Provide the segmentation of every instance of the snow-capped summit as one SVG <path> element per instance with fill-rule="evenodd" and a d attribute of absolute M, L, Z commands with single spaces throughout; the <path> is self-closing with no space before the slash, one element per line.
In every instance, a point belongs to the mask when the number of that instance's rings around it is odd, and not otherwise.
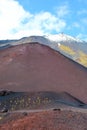
<path fill-rule="evenodd" d="M 15 46 L 20 44 L 33 43 L 33 44 L 37 42 L 37 43 L 48 46 L 53 49 L 59 52 L 65 56 L 81 64 L 86 67 L 87 67 L 87 42 L 81 40 L 76 38 L 69 35 L 63 34 L 65 33 L 62 33 L 54 35 L 51 34 L 42 36 L 36 35 L 38 36 L 31 36 L 22 38 L 18 40 L 9 40 L 9 43 L 7 40 L 3 41 L 4 40 L 0 41 L 0 50 L 6 48 L 10 47 L 11 46 Z"/>
<path fill-rule="evenodd" d="M 52 35 L 53 34 L 45 36 L 47 38 L 52 41 L 58 42 L 63 41 L 72 41 L 79 42 L 83 42 L 83 41 L 77 38 L 67 35 L 63 33 L 58 34 Z"/>

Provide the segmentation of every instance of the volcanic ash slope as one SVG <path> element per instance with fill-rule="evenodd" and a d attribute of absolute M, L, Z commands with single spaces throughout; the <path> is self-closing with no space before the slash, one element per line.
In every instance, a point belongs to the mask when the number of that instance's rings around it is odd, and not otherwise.
<path fill-rule="evenodd" d="M 23 44 L 12 47 L 2 50 L 0 50 L 0 88 L 1 90 L 4 89 L 16 91 L 54 91 L 58 92 L 63 91 L 67 92 L 81 100 L 87 103 L 87 69 L 69 59 L 65 57 L 58 52 L 57 52 L 46 46 L 42 45 L 38 43 L 26 43 L 28 44 Z"/>

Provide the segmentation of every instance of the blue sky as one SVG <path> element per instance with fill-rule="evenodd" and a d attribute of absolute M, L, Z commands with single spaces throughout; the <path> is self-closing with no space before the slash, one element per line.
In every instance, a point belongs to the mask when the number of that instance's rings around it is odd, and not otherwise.
<path fill-rule="evenodd" d="M 0 39 L 12 39 L 19 38 L 32 35 L 40 35 L 57 34 L 63 32 L 66 34 L 77 37 L 79 38 L 87 41 L 87 0 L 0 0 Z"/>

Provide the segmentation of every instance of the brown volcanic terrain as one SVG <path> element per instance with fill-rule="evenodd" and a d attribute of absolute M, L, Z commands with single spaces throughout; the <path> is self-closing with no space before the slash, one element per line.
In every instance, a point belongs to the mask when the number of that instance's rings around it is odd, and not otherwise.
<path fill-rule="evenodd" d="M 2 123 L 0 126 L 0 130 L 87 130 L 87 113 L 75 112 L 66 110 L 54 111 L 51 110 L 47 111 L 38 112 L 30 113 L 14 113 L 13 115 L 9 115 L 8 117 L 9 121 L 5 121 L 5 124 Z"/>
<path fill-rule="evenodd" d="M 31 43 L 27 44 L 19 45 L 2 50 L 0 50 L 0 88 L 1 90 L 4 89 L 15 91 L 54 91 L 59 92 L 63 91 L 67 92 L 81 100 L 87 103 L 87 69 L 72 61 L 65 57 L 59 53 L 46 46 L 36 43 Z"/>
<path fill-rule="evenodd" d="M 87 130 L 87 79 L 86 81 L 87 73 L 87 69 L 67 58 L 62 55 L 58 52 L 57 52 L 46 46 L 42 45 L 38 43 L 31 43 L 27 44 L 23 44 L 8 48 L 0 51 L 0 106 L 0 130 Z M 6 90 L 10 90 L 11 91 L 6 91 Z M 86 104 L 82 103 L 85 102 Z"/>

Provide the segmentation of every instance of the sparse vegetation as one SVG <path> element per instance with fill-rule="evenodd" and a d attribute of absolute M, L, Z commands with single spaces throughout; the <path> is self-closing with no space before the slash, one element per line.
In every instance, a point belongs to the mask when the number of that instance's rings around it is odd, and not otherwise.
<path fill-rule="evenodd" d="M 87 67 L 87 55 L 81 51 L 77 52 L 79 53 L 79 58 L 77 59 L 77 63 L 78 62 L 83 65 Z"/>
<path fill-rule="evenodd" d="M 3 109 L 5 107 L 12 111 L 20 109 L 18 110 L 23 109 L 27 108 L 25 109 L 37 108 L 41 105 L 45 105 L 46 104 L 51 103 L 51 99 L 48 97 L 39 96 L 37 95 L 38 96 L 30 95 L 32 96 L 27 95 L 29 96 L 21 95 L 19 96 L 21 97 L 16 97 L 18 96 L 14 97 L 14 94 L 10 99 L 9 95 L 8 98 L 6 100 L 2 99 L 4 100 L 0 102 L 0 108 Z"/>
<path fill-rule="evenodd" d="M 70 47 L 69 47 L 61 44 L 59 47 L 60 49 L 66 53 L 70 54 L 71 55 L 75 55 L 74 49 L 73 51 Z"/>
<path fill-rule="evenodd" d="M 73 58 L 76 57 L 75 60 L 76 61 L 86 67 L 87 67 L 87 54 L 83 53 L 85 52 L 79 51 L 76 52 L 69 47 L 61 44 L 62 45 L 58 46 L 62 51 L 72 56 Z M 77 55 L 79 56 L 76 56 Z"/>

